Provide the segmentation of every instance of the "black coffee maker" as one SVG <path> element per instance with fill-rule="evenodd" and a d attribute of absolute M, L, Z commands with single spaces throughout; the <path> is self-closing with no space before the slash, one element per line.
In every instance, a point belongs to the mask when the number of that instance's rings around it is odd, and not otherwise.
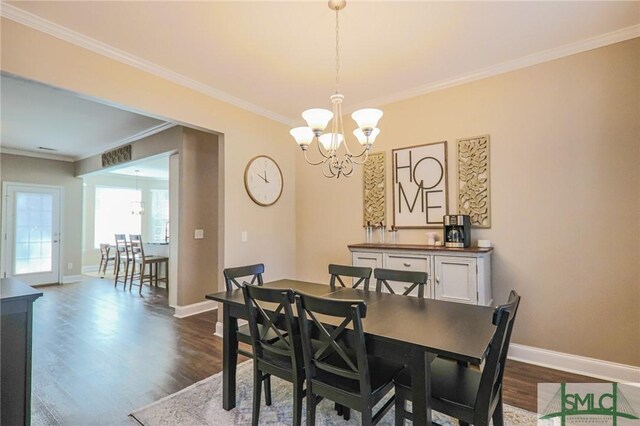
<path fill-rule="evenodd" d="M 462 248 L 470 246 L 471 239 L 470 232 L 471 228 L 470 221 L 470 216 L 466 215 L 446 215 L 444 218 L 444 239 L 446 247 L 451 247 Z"/>

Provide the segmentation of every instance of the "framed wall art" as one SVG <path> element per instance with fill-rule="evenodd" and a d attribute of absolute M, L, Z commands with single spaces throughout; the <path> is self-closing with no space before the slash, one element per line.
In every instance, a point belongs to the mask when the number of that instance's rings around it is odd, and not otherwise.
<path fill-rule="evenodd" d="M 458 213 L 469 215 L 472 227 L 485 228 L 491 228 L 490 193 L 490 182 L 489 135 L 475 137 L 457 140 L 458 170 Z"/>
<path fill-rule="evenodd" d="M 386 204 L 385 201 L 386 194 L 385 179 L 385 152 L 370 153 L 363 167 L 363 226 L 376 225 L 385 223 Z"/>
<path fill-rule="evenodd" d="M 393 172 L 393 220 L 396 228 L 439 228 L 443 226 L 443 216 L 448 214 L 447 165 L 447 141 L 434 143 L 392 150 Z"/>

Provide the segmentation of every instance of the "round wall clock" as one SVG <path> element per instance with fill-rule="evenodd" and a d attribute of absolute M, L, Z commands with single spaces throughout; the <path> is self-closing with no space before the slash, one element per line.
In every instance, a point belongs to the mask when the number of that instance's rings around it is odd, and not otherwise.
<path fill-rule="evenodd" d="M 273 205 L 281 197 L 283 186 L 283 180 L 282 173 L 277 163 L 271 158 L 267 156 L 261 155 L 250 160 L 245 169 L 244 181 L 247 192 L 251 199 L 259 205 L 266 206 Z"/>

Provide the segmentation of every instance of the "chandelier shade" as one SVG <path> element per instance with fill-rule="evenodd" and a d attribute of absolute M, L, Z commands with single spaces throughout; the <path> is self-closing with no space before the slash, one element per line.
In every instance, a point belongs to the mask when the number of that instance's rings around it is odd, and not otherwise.
<path fill-rule="evenodd" d="M 304 111 L 302 114 L 303 119 L 307 122 L 308 127 L 315 133 L 324 131 L 327 126 L 329 122 L 333 117 L 333 113 L 325 109 L 315 108 Z"/>
<path fill-rule="evenodd" d="M 339 13 L 346 5 L 346 0 L 329 0 L 329 8 L 336 13 L 336 39 L 335 43 L 336 53 L 336 66 L 335 93 L 331 96 L 332 110 L 316 108 L 306 110 L 302 113 L 302 117 L 306 122 L 308 127 L 298 127 L 291 129 L 290 133 L 302 150 L 306 161 L 312 165 L 320 165 L 324 176 L 330 178 L 343 176 L 348 177 L 353 173 L 355 164 L 364 164 L 368 158 L 369 152 L 380 131 L 377 126 L 384 113 L 380 109 L 368 108 L 357 110 L 351 116 L 359 127 L 352 132 L 360 146 L 360 152 L 356 155 L 349 149 L 349 145 L 344 132 L 342 105 L 344 98 L 339 89 L 340 62 L 339 49 Z M 320 160 L 311 160 L 308 156 L 308 148 L 315 139 Z M 323 133 L 328 126 L 331 121 L 331 126 L 327 133 Z"/>

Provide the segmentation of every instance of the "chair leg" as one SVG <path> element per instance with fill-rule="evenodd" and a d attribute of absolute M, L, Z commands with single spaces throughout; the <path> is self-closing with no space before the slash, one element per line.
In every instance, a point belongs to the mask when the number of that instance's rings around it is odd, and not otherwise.
<path fill-rule="evenodd" d="M 503 408 L 502 395 L 499 396 L 499 401 L 492 416 L 494 426 L 502 426 L 504 425 L 503 414 Z"/>
<path fill-rule="evenodd" d="M 350 419 L 350 408 L 345 406 L 343 406 L 343 418 L 345 421 L 349 421 Z"/>
<path fill-rule="evenodd" d="M 361 423 L 362 426 L 371 426 L 373 425 L 372 412 L 372 408 L 366 408 L 368 409 L 364 409 L 361 413 L 362 418 Z M 345 409 L 349 409 L 347 408 L 345 407 Z"/>
<path fill-rule="evenodd" d="M 98 272 L 100 273 L 102 270 L 103 268 L 103 264 L 104 260 L 101 256 L 100 265 L 99 263 L 99 268 Z"/>
<path fill-rule="evenodd" d="M 301 426 L 302 414 L 302 400 L 304 396 L 303 387 L 304 380 L 299 380 L 298 383 L 294 383 L 293 393 L 294 397 L 293 416 L 293 426 Z"/>
<path fill-rule="evenodd" d="M 252 417 L 252 426 L 258 426 L 259 420 L 259 416 L 261 401 L 261 381 L 263 380 L 262 373 L 255 365 L 254 368 L 254 379 L 253 394 Z"/>
<path fill-rule="evenodd" d="M 311 389 L 310 391 L 309 386 L 307 383 L 307 390 L 306 394 L 307 400 L 307 423 L 306 421 L 307 426 L 315 426 L 316 412 L 316 405 L 317 403 L 316 396 L 312 394 Z"/>
<path fill-rule="evenodd" d="M 336 402 L 335 404 L 334 402 L 334 408 L 338 416 L 342 416 L 343 414 L 343 406 L 340 404 Z"/>
<path fill-rule="evenodd" d="M 117 258 L 114 264 L 114 276 L 115 274 L 114 283 L 114 287 L 117 288 L 118 279 L 119 275 L 120 267 L 119 269 L 120 263 Z M 126 288 L 126 283 L 125 285 L 125 290 Z"/>
<path fill-rule="evenodd" d="M 272 404 L 271 391 L 271 376 L 267 375 L 264 380 L 264 384 L 265 400 L 265 405 L 267 406 L 271 406 Z"/>
<path fill-rule="evenodd" d="M 139 291 L 139 295 L 143 294 L 142 293 L 142 289 L 144 280 L 145 268 L 146 266 L 144 262 L 143 262 L 140 267 L 140 274 L 139 285 L 140 283 Z"/>
<path fill-rule="evenodd" d="M 403 394 L 396 388 L 395 399 L 395 426 L 403 426 L 404 422 L 406 406 L 406 401 Z"/>

